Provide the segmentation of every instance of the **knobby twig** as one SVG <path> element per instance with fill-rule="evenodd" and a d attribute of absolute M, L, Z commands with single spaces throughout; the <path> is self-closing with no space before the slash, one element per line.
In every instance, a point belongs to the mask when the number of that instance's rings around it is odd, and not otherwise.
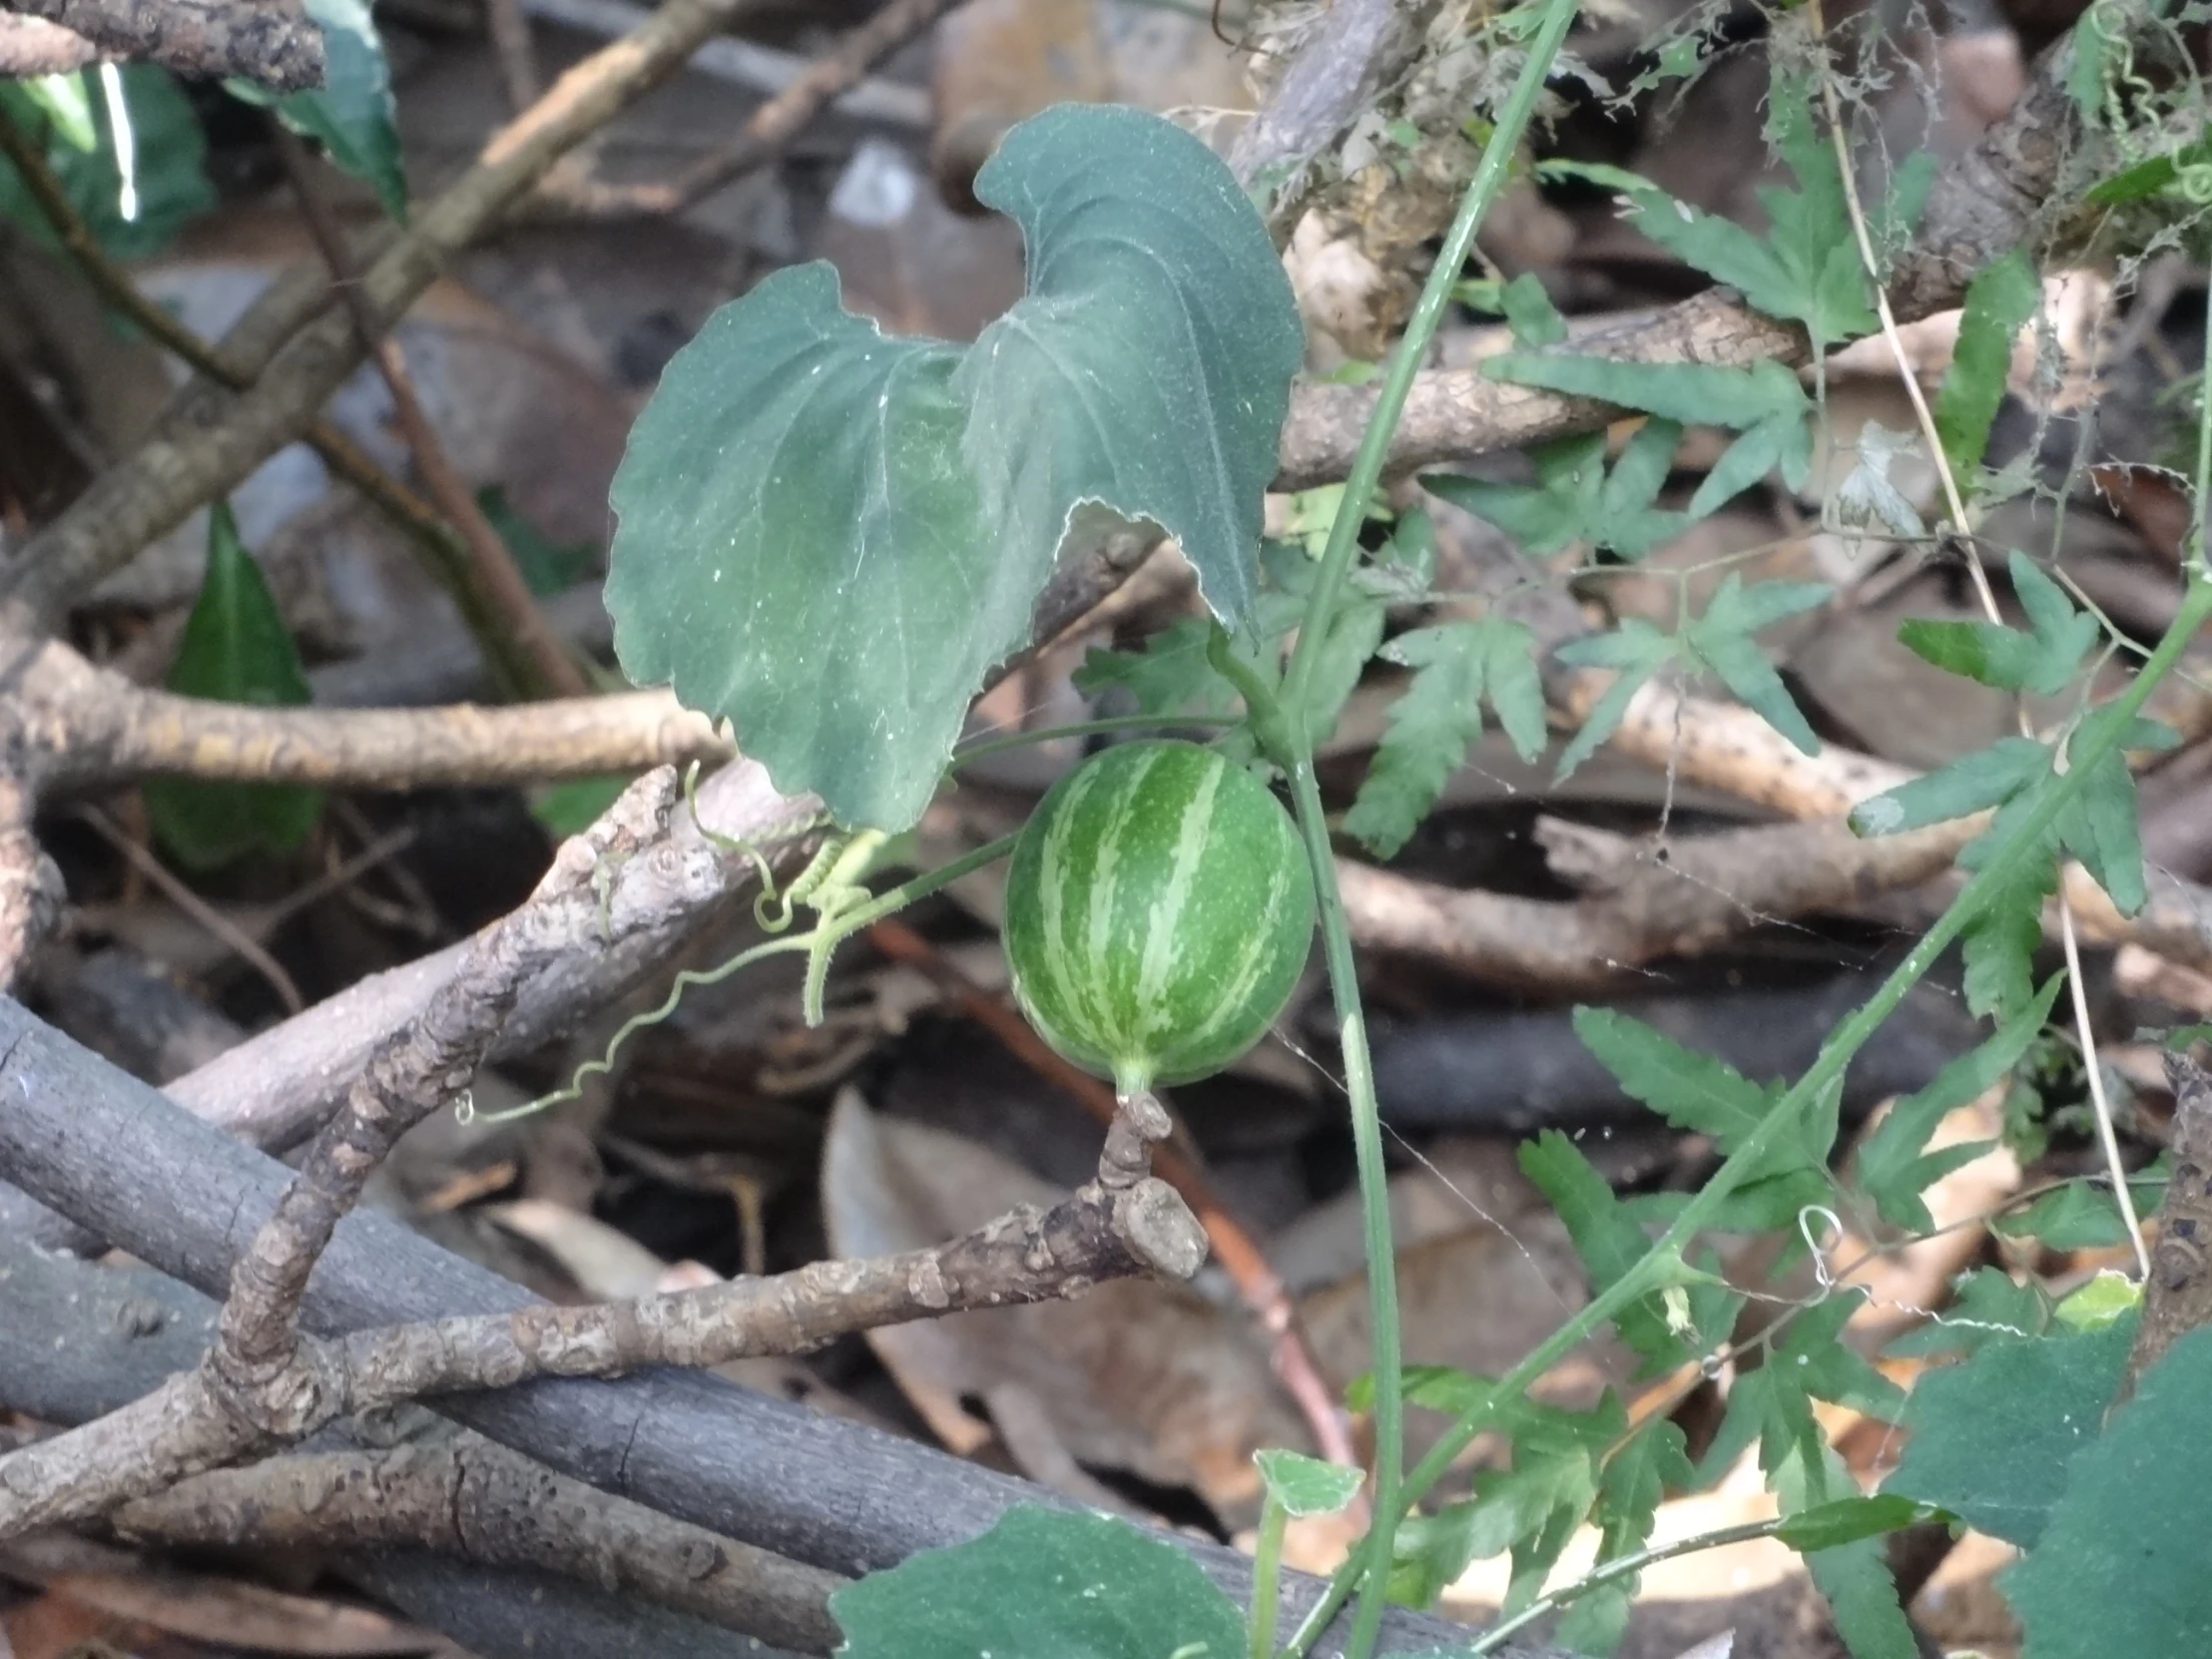
<path fill-rule="evenodd" d="M 2206 1253 L 2212 1245 L 2212 1075 L 2185 1054 L 2168 1052 L 2164 1067 L 2176 1101 L 2171 1140 L 2172 1171 L 2145 1286 L 2141 1320 L 2127 1363 L 2119 1399 L 2130 1398 L 2143 1374 L 2182 1336 L 2212 1320 L 2212 1268 Z"/>
<path fill-rule="evenodd" d="M 707 1531 L 560 1475 L 465 1429 L 437 1443 L 276 1457 L 251 1467 L 198 1474 L 156 1497 L 134 1500 L 112 1518 L 125 1536 L 172 1545 L 290 1551 L 425 1549 L 477 1565 L 552 1569 L 613 1594 L 631 1594 L 804 1653 L 830 1653 L 839 1639 L 826 1602 L 842 1578 Z"/>
<path fill-rule="evenodd" d="M 402 1134 L 433 1112 L 462 1098 L 523 984 L 570 942 L 563 915 L 564 902 L 589 891 L 603 867 L 632 857 L 661 831 L 672 808 L 667 775 L 657 773 L 632 789 L 584 834 L 565 841 L 529 901 L 473 940 L 455 972 L 414 1023 L 388 1036 L 348 1094 L 347 1109 L 320 1130 L 296 1177 L 234 1270 L 213 1359 L 213 1372 L 243 1395 L 263 1399 L 270 1431 L 297 1438 L 289 1411 L 315 1406 L 296 1382 L 275 1389 L 273 1381 L 293 1367 L 299 1303 L 308 1276 L 340 1219 L 356 1204 L 363 1184 Z"/>
<path fill-rule="evenodd" d="M 1063 1501 L 1043 1489 L 837 1418 L 815 1415 L 695 1373 L 656 1370 L 586 1386 L 557 1381 L 439 1399 L 438 1409 L 559 1471 L 711 1529 L 837 1572 L 887 1565 L 913 1552 L 976 1536 L 1012 1503 Z M 41 1202 L 64 1204 L 119 1248 L 208 1292 L 226 1286 L 244 1226 L 273 1208 L 289 1172 L 172 1105 L 152 1089 L 52 1031 L 15 1004 L 0 998 L 0 1167 Z M 449 1254 L 385 1216 L 358 1211 L 342 1224 L 307 1288 L 304 1322 L 318 1333 L 356 1331 L 461 1313 L 491 1314 L 528 1307 L 523 1290 Z M 1251 1562 L 1232 1551 L 1174 1534 L 1159 1534 L 1186 1551 L 1234 1598 L 1249 1593 Z M 1454 1627 L 1415 1613 L 1392 1614 L 1394 1644 L 1412 1650 L 1447 1645 Z M 1320 1593 L 1315 1580 L 1287 1574 L 1285 1600 L 1293 1617 Z"/>
<path fill-rule="evenodd" d="M 1312 1430 L 1317 1448 L 1332 1461 L 1356 1467 L 1358 1459 L 1346 1419 L 1297 1323 L 1295 1304 L 1263 1251 L 1203 1170 L 1171 1140 L 1154 1154 L 1154 1165 L 1200 1220 L 1213 1249 L 1261 1328 L 1269 1335 L 1275 1371 Z M 871 924 L 869 940 L 888 957 L 917 966 L 1025 1065 L 1072 1095 L 1102 1124 L 1111 1124 L 1119 1110 L 1114 1089 L 1056 1054 L 1003 998 L 987 993 L 917 932 L 893 917 Z"/>
<path fill-rule="evenodd" d="M 596 180 L 567 165 L 548 175 L 526 212 L 537 210 L 570 217 L 607 218 L 676 214 L 685 210 L 781 155 L 799 133 L 885 58 L 918 35 L 961 0 L 893 0 L 850 31 L 751 114 L 734 139 L 688 166 L 673 181 L 619 185 Z"/>
<path fill-rule="evenodd" d="M 266 0 L 258 5 L 244 0 L 9 0 L 9 10 L 42 20 L 82 39 L 98 59 L 157 63 L 184 75 L 240 76 L 281 93 L 320 87 L 326 76 L 321 32 L 294 0 Z"/>
<path fill-rule="evenodd" d="M 329 269 L 331 280 L 391 398 L 398 425 L 424 483 L 446 519 L 459 533 L 468 555 L 463 577 L 476 606 L 492 623 L 481 637 L 495 661 L 503 662 L 520 687 L 544 695 L 581 697 L 592 689 L 583 672 L 546 621 L 509 548 L 459 474 L 416 392 L 401 348 L 369 306 L 354 278 L 336 222 L 315 183 L 310 159 L 299 141 L 273 119 L 269 124 L 304 220 Z"/>
<path fill-rule="evenodd" d="M 235 1265 L 214 1348 L 203 1365 L 118 1412 L 0 1461 L 0 1535 L 102 1512 L 125 1499 L 161 1490 L 181 1477 L 301 1436 L 337 1415 L 346 1396 L 345 1378 L 314 1345 L 299 1342 L 297 1305 L 314 1264 L 365 1181 L 400 1132 L 464 1091 L 523 979 L 559 947 L 560 935 L 545 920 L 561 899 L 587 885 L 601 858 L 622 856 L 666 818 L 668 780 L 664 774 L 631 792 L 586 834 L 564 844 L 530 902 L 475 939 L 453 975 L 415 1022 L 388 1035 L 349 1094 L 346 1113 L 327 1124 L 275 1210 Z"/>

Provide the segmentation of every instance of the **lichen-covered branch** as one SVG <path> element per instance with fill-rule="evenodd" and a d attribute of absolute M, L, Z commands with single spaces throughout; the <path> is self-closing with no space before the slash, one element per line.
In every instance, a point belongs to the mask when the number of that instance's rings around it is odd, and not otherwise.
<path fill-rule="evenodd" d="M 326 73 L 321 32 L 294 0 L 8 0 L 6 10 L 41 20 L 81 39 L 89 49 L 87 59 L 156 63 L 187 76 L 240 76 L 281 93 L 321 87 Z"/>
<path fill-rule="evenodd" d="M 2144 1293 L 2141 1322 L 2128 1359 L 2121 1397 L 2131 1395 L 2138 1381 L 2180 1337 L 2212 1320 L 2212 1075 L 2184 1054 L 2168 1053 L 2164 1061 L 2176 1103 L 2171 1142 L 2171 1175 Z"/>
<path fill-rule="evenodd" d="M 1206 1259 L 1205 1235 L 1181 1200 L 1164 1182 L 1143 1175 L 1121 1193 L 1095 1184 L 1048 1210 L 1021 1207 L 941 1246 L 874 1259 L 821 1262 L 777 1277 L 746 1279 L 628 1303 L 581 1307 L 536 1306 L 507 1315 L 445 1320 L 348 1337 L 334 1351 L 352 1411 L 429 1394 L 496 1386 L 545 1376 L 606 1377 L 654 1366 L 705 1367 L 750 1357 L 807 1353 L 839 1337 L 959 1312 L 1077 1298 L 1102 1281 L 1151 1272 L 1188 1279 Z"/>

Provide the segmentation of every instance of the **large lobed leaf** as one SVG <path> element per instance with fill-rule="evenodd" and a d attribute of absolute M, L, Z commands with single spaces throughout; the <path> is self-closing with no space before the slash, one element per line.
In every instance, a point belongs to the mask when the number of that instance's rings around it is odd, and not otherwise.
<path fill-rule="evenodd" d="M 1241 1617 L 1189 1556 L 1117 1518 L 1023 1505 L 1008 1510 L 987 1533 L 962 1544 L 923 1552 L 835 1591 L 830 1606 L 846 1638 L 837 1651 L 848 1659 L 1165 1659 L 1180 1652 L 1196 1659 L 1232 1659 L 1246 1651 Z"/>
<path fill-rule="evenodd" d="M 2136 1397 L 2113 1413 L 2103 1432 L 2063 1464 L 2063 1489 L 2033 1550 L 1999 1581 L 2025 1626 L 2027 1659 L 2102 1659 L 2108 1655 L 2199 1655 L 2212 1650 L 2212 1444 L 2204 1432 L 2204 1401 L 2212 1383 L 2212 1330 L 2190 1331 L 2144 1374 Z"/>
<path fill-rule="evenodd" d="M 624 668 L 639 683 L 671 682 L 684 702 L 734 723 L 739 741 L 788 792 L 815 790 L 842 824 L 902 830 L 920 817 L 983 672 L 1025 641 L 1032 604 L 1086 502 L 1158 524 L 1179 539 L 1217 616 L 1234 623 L 1252 606 L 1262 505 L 1304 340 L 1291 290 L 1263 227 L 1221 160 L 1171 123 L 1129 109 L 1063 106 L 1015 128 L 977 179 L 977 197 L 1019 221 L 1029 250 L 1028 294 L 968 347 L 883 335 L 837 306 L 834 274 L 823 264 L 781 272 L 718 313 L 671 365 L 634 431 L 611 495 L 619 520 L 606 592 Z"/>

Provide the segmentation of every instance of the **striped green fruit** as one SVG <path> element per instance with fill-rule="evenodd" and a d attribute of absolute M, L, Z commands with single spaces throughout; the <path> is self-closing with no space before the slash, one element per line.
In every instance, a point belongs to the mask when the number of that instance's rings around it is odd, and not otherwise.
<path fill-rule="evenodd" d="M 1149 741 L 1118 745 L 1088 760 L 1051 789 L 1020 834 L 1009 870 L 1003 935 L 1017 1001 L 1033 1026 L 1064 1058 L 1114 1081 L 1122 1095 L 1208 1076 L 1253 1047 L 1283 1010 L 1308 957 L 1317 912 L 1310 867 L 1292 819 L 1264 785 L 1211 750 L 1183 742 Z"/>

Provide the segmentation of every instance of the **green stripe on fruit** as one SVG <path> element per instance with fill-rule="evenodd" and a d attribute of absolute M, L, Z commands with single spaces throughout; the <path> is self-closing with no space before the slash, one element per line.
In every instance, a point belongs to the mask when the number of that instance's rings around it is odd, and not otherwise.
<path fill-rule="evenodd" d="M 1295 825 L 1271 792 L 1249 773 L 1194 743 L 1148 741 L 1115 746 L 1084 763 L 1049 792 L 1021 833 L 1008 876 L 1004 937 L 1016 1000 L 1038 1033 L 1069 1061 L 1113 1080 L 1122 1095 L 1201 1078 L 1229 1064 L 1258 1042 L 1285 1007 L 1308 957 L 1317 912 L 1311 874 Z"/>

